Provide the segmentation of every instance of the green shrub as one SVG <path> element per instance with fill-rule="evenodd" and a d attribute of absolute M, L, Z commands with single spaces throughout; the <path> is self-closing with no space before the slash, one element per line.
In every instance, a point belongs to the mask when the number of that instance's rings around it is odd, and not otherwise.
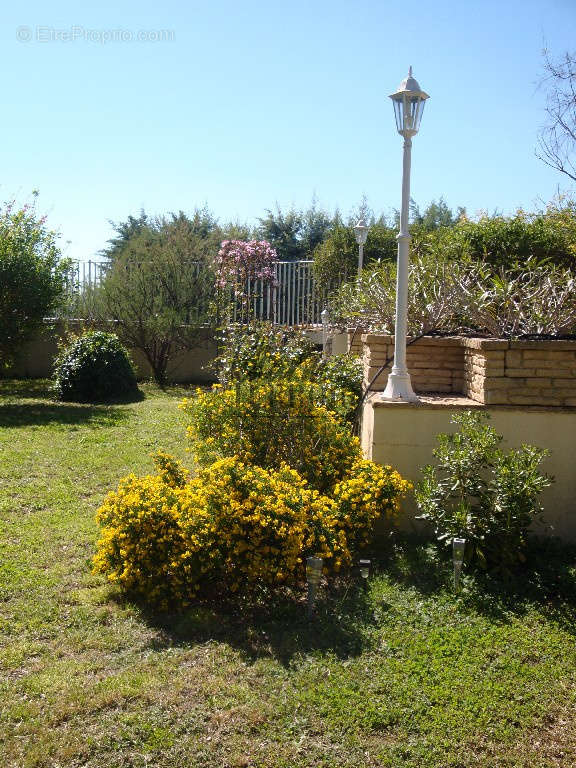
<path fill-rule="evenodd" d="M 126 350 L 120 343 L 116 335 L 98 331 L 93 331 L 82 335 L 60 354 L 55 363 L 54 382 L 54 390 L 57 397 L 62 400 L 80 402 L 102 402 L 137 397 L 139 392 L 133 367 Z"/>
<path fill-rule="evenodd" d="M 576 274 L 567 268 L 529 258 L 522 263 L 498 270 L 486 264 L 471 260 L 452 261 L 433 254 L 414 255 L 410 266 L 408 320 L 410 333 L 415 335 L 432 331 L 457 332 L 463 329 L 505 338 L 536 334 L 566 335 L 576 333 Z M 359 326 L 393 334 L 395 318 L 395 292 L 396 268 L 394 264 L 385 263 L 365 270 L 360 280 L 342 285 L 331 301 L 331 314 L 338 324 Z"/>
<path fill-rule="evenodd" d="M 65 302 L 65 291 L 68 262 L 62 259 L 57 243 L 58 235 L 47 229 L 43 217 L 38 216 L 34 206 L 26 205 L 17 210 L 12 202 L 0 207 L 0 371 L 11 364 L 24 343 L 33 338 L 43 324 L 44 318 L 52 316 Z"/>
<path fill-rule="evenodd" d="M 337 281 L 349 279 L 357 275 L 358 263 L 358 245 L 355 238 L 353 227 L 341 225 L 333 229 L 326 239 L 316 247 L 313 257 L 315 262 L 313 266 L 315 279 L 320 289 L 333 289 Z M 388 261 L 394 260 L 397 253 L 397 231 L 381 223 L 375 223 L 370 227 L 364 249 L 364 264 L 368 265 L 379 260 Z"/>
<path fill-rule="evenodd" d="M 236 455 L 246 462 L 266 468 L 279 468 L 284 462 L 297 471 L 315 489 L 323 491 L 342 478 L 361 454 L 358 438 L 352 435 L 350 427 L 318 401 L 319 389 L 317 384 L 304 380 L 278 380 L 266 381 L 261 379 L 254 382 L 238 382 L 236 386 L 224 389 L 217 385 L 210 393 L 199 390 L 196 397 L 184 400 L 181 406 L 192 418 L 187 432 L 192 441 L 195 458 L 205 466 L 220 458 Z M 348 410 L 354 403 L 352 395 L 348 404 L 342 406 Z"/>
<path fill-rule="evenodd" d="M 221 352 L 215 362 L 219 382 L 224 386 L 228 386 L 237 381 L 253 380 L 263 378 L 290 378 L 301 363 L 306 360 L 319 360 L 319 354 L 314 345 L 303 332 L 292 329 L 280 329 L 267 322 L 253 322 L 253 324 L 227 327 L 221 334 L 220 340 Z"/>
<path fill-rule="evenodd" d="M 451 421 L 459 426 L 458 433 L 437 435 L 438 446 L 433 452 L 438 461 L 437 466 L 428 465 L 422 469 L 423 479 L 416 488 L 416 498 L 421 518 L 433 526 L 438 542 L 450 547 L 454 537 L 466 538 L 467 543 L 467 558 L 482 566 L 506 569 L 524 558 L 523 554 L 529 527 L 542 511 L 538 498 L 541 491 L 552 483 L 552 479 L 539 473 L 539 466 L 546 452 L 533 446 L 525 445 L 506 454 L 499 447 L 502 438 L 488 423 L 488 414 L 468 411 L 455 414 Z"/>
<path fill-rule="evenodd" d="M 225 389 L 238 383 L 262 380 L 291 381 L 295 387 L 297 382 L 306 381 L 315 386 L 309 388 L 316 403 L 324 406 L 344 420 L 351 420 L 362 393 L 363 369 L 360 361 L 357 357 L 346 355 L 337 355 L 324 358 L 305 334 L 297 330 L 279 329 L 269 323 L 263 322 L 245 326 L 226 328 L 221 337 L 222 351 L 216 361 L 219 382 Z"/>

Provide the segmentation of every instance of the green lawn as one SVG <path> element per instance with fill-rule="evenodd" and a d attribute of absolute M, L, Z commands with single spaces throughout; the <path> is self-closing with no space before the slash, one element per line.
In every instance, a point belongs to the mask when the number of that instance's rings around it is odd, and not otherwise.
<path fill-rule="evenodd" d="M 148 385 L 141 403 L 105 407 L 58 404 L 49 399 L 45 382 L 0 382 L 0 766 L 24 768 L 225 767 L 381 766 L 430 768 L 476 766 L 576 766 L 576 597 L 572 551 L 542 546 L 533 553 L 533 566 L 504 586 L 487 579 L 468 582 L 457 599 L 449 589 L 449 566 L 437 560 L 433 547 L 400 538 L 381 553 L 380 567 L 365 594 L 354 580 L 325 589 L 316 621 L 308 623 L 303 605 L 269 601 L 259 609 L 242 602 L 227 606 L 198 606 L 180 616 L 154 615 L 128 602 L 89 570 L 97 532 L 93 515 L 103 496 L 127 472 L 145 473 L 153 467 L 147 454 L 160 448 L 186 459 L 183 416 L 175 407 L 184 390 L 161 391 Z"/>

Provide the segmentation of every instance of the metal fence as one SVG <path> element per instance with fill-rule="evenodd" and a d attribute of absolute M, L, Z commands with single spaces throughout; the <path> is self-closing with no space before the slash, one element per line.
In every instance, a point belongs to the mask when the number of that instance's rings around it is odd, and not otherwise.
<path fill-rule="evenodd" d="M 246 282 L 243 299 L 235 298 L 233 293 L 224 298 L 229 299 L 230 321 L 237 323 L 245 322 L 249 319 L 266 320 L 278 325 L 287 326 L 304 326 L 321 324 L 321 313 L 326 305 L 328 294 L 338 286 L 341 281 L 337 278 L 320 291 L 313 276 L 312 261 L 276 262 L 273 284 L 257 279 L 251 279 Z M 91 299 L 111 269 L 109 262 L 78 261 L 73 263 L 68 278 L 69 308 L 68 312 L 76 316 L 81 312 L 89 309 Z M 211 300 L 212 296 L 205 296 L 204 300 L 206 304 Z M 126 279 L 130 280 L 130 273 L 128 269 Z"/>

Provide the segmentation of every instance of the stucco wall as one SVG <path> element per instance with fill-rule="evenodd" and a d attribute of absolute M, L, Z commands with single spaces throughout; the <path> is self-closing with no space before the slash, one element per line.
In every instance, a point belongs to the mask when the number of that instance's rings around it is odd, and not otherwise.
<path fill-rule="evenodd" d="M 52 376 L 54 359 L 58 353 L 58 342 L 64 331 L 64 324 L 58 323 L 52 327 L 48 325 L 37 337 L 23 348 L 14 365 L 8 372 L 8 376 L 15 378 L 48 378 Z M 213 330 L 203 328 L 199 333 L 197 346 L 193 349 L 176 356 L 169 365 L 167 375 L 169 381 L 175 383 L 208 383 L 214 381 L 214 375 L 206 368 L 216 355 L 216 346 Z M 152 376 L 150 366 L 141 352 L 131 349 L 130 354 L 135 364 L 138 379 L 146 379 Z M 72 321 L 67 324 L 70 331 L 80 332 L 83 324 Z"/>
<path fill-rule="evenodd" d="M 517 447 L 525 443 L 548 449 L 550 453 L 543 463 L 542 470 L 555 477 L 555 483 L 542 494 L 546 522 L 553 526 L 553 531 L 546 531 L 537 525 L 537 532 L 557 535 L 567 540 L 576 541 L 576 409 L 526 407 L 484 406 L 465 398 L 424 398 L 420 404 L 391 403 L 379 401 L 380 394 L 376 393 L 368 399 L 364 409 L 362 432 L 362 444 L 366 456 L 382 464 L 390 464 L 409 480 L 415 483 L 420 477 L 420 467 L 435 460 L 431 452 L 436 444 L 435 436 L 441 432 L 452 432 L 456 427 L 450 423 L 451 416 L 457 409 L 476 408 L 489 411 L 492 426 L 504 437 L 503 447 Z M 413 519 L 417 511 L 412 498 L 404 506 L 404 528 L 418 528 L 419 524 Z"/>

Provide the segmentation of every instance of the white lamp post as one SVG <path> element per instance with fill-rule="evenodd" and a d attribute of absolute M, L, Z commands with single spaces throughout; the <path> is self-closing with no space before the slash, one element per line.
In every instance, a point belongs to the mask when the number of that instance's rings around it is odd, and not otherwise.
<path fill-rule="evenodd" d="M 363 266 L 363 251 L 367 238 L 369 227 L 365 222 L 364 219 L 360 219 L 354 227 L 354 230 L 356 241 L 359 247 L 358 266 L 358 277 L 361 277 Z"/>
<path fill-rule="evenodd" d="M 403 80 L 395 93 L 390 96 L 393 101 L 398 132 L 404 137 L 402 197 L 400 224 L 400 230 L 397 236 L 398 244 L 394 363 L 382 398 L 388 400 L 418 402 L 418 398 L 413 391 L 406 363 L 407 309 L 410 237 L 409 230 L 410 172 L 412 138 L 418 131 L 427 95 L 412 76 L 412 68 L 410 67 L 408 77 Z"/>

